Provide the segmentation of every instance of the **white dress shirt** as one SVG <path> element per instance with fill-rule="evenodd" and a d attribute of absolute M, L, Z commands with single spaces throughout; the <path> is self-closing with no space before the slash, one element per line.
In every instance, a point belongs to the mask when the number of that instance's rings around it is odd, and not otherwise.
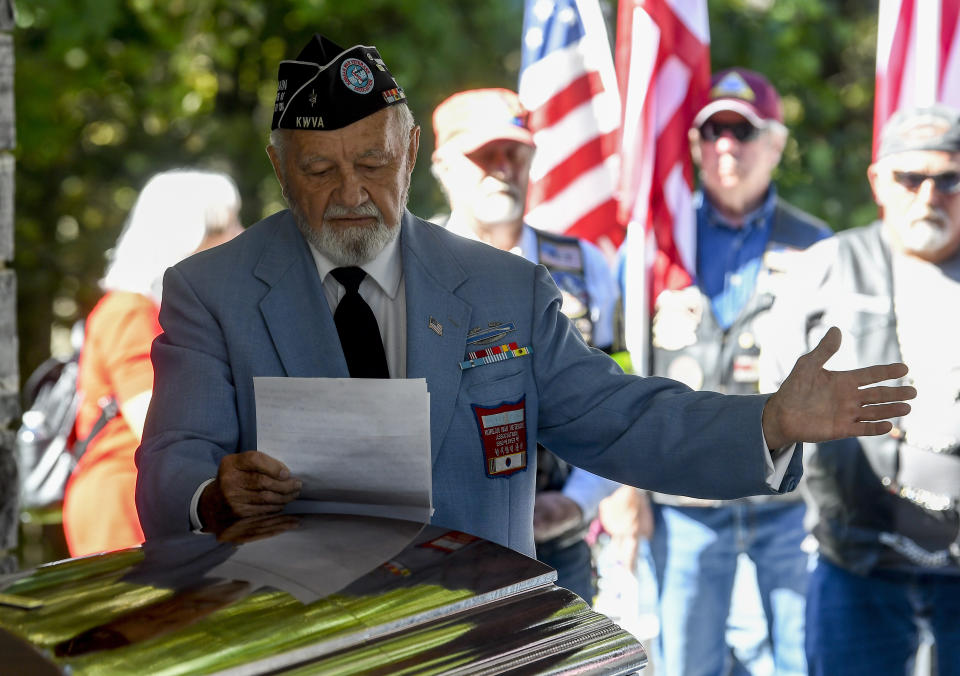
<path fill-rule="evenodd" d="M 371 308 L 379 326 L 391 378 L 406 378 L 406 314 L 405 291 L 401 253 L 398 236 L 385 246 L 374 259 L 360 266 L 367 274 L 359 286 L 359 293 Z M 329 273 L 338 266 L 311 245 L 311 250 L 329 307 L 333 313 L 345 293 L 344 287 Z"/>
<path fill-rule="evenodd" d="M 361 283 L 358 291 L 374 313 L 379 326 L 389 372 L 391 378 L 406 378 L 406 315 L 405 288 L 401 253 L 398 234 L 374 259 L 360 266 L 367 274 Z M 337 266 L 311 244 L 311 250 L 331 313 L 333 313 L 345 293 L 345 289 L 330 273 Z M 215 479 L 211 478 L 200 485 L 193 496 L 190 506 L 190 519 L 194 529 L 203 528 L 198 513 L 199 498 L 206 486 Z"/>

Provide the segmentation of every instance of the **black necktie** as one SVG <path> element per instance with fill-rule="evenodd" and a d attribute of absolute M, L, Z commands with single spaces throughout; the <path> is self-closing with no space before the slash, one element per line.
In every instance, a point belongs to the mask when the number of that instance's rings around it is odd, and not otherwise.
<path fill-rule="evenodd" d="M 331 273 L 339 283 L 344 286 L 346 293 L 335 310 L 334 318 L 343 351 L 351 377 L 360 378 L 390 378 L 387 363 L 377 321 L 371 309 L 358 292 L 359 285 L 367 274 L 360 267 L 341 267 L 333 269 Z"/>

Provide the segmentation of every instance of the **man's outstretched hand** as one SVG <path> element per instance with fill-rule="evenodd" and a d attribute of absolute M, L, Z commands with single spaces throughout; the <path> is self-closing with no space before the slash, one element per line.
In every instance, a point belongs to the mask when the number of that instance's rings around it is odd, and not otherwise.
<path fill-rule="evenodd" d="M 226 454 L 221 460 L 216 479 L 204 488 L 198 504 L 198 513 L 205 530 L 218 531 L 239 518 L 279 513 L 285 505 L 298 497 L 302 482 L 290 476 L 289 470 L 283 463 L 264 453 L 257 451 Z"/>
<path fill-rule="evenodd" d="M 911 406 L 904 401 L 917 397 L 913 386 L 869 386 L 879 382 L 901 378 L 907 373 L 907 366 L 901 363 L 878 365 L 847 371 L 827 371 L 823 365 L 840 349 L 841 331 L 833 326 L 812 351 L 798 359 L 793 369 L 776 393 L 767 402 L 762 413 L 762 428 L 769 448 L 777 449 L 799 441 L 817 442 L 850 437 L 882 435 L 893 429 L 888 419 L 908 414 Z"/>

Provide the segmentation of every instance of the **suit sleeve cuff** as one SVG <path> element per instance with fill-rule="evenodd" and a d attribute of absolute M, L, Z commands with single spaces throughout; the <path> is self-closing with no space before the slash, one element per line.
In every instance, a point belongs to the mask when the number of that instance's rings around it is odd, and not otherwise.
<path fill-rule="evenodd" d="M 216 479 L 212 478 L 201 483 L 191 499 L 189 510 L 189 514 L 191 526 L 194 530 L 201 530 L 203 527 L 199 516 L 198 509 L 199 500 L 202 493 L 206 486 L 213 482 Z"/>

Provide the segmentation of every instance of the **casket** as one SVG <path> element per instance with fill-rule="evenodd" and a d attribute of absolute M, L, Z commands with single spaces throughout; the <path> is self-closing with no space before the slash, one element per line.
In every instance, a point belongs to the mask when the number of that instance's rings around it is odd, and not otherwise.
<path fill-rule="evenodd" d="M 349 515 L 283 515 L 239 521 L 218 534 L 196 533 L 148 541 L 140 547 L 56 562 L 0 578 L 0 672 L 23 674 L 501 674 L 632 674 L 642 671 L 647 656 L 637 640 L 572 593 L 555 585 L 556 573 L 543 563 L 469 534 L 405 521 Z"/>

